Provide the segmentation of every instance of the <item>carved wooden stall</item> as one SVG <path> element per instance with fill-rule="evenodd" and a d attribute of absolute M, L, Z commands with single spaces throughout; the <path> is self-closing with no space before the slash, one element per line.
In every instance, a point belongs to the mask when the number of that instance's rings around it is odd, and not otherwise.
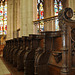
<path fill-rule="evenodd" d="M 24 70 L 24 56 L 27 50 L 29 50 L 29 44 L 30 42 L 29 37 L 25 36 L 22 37 L 23 41 L 23 45 L 22 43 L 23 47 L 24 48 L 20 50 L 17 55 L 17 69 L 20 70 Z"/>
<path fill-rule="evenodd" d="M 17 38 L 14 38 L 13 41 L 12 48 L 10 52 L 10 63 L 14 64 L 13 63 L 13 53 L 17 48 Z"/>
<path fill-rule="evenodd" d="M 8 40 L 8 47 L 6 53 L 6 60 L 9 61 L 9 53 L 11 49 L 11 40 Z"/>
<path fill-rule="evenodd" d="M 8 51 L 10 47 L 9 40 L 7 40 L 7 48 L 5 54 L 5 58 L 7 61 Z"/>
<path fill-rule="evenodd" d="M 43 37 L 43 51 L 40 55 L 39 53 L 37 60 L 36 58 L 37 62 L 36 61 L 37 65 L 37 66 L 35 75 L 49 75 L 49 72 L 48 69 L 49 71 L 48 67 L 48 63 L 49 59 L 52 54 L 52 50 L 53 51 L 57 50 L 58 52 L 61 47 L 61 42 L 60 44 L 61 38 L 61 32 L 59 31 L 45 31 L 47 32 L 42 32 L 41 34 Z M 55 57 L 57 64 L 61 59 L 58 58 L 62 58 L 61 57 L 61 52 L 59 52 L 58 56 L 60 57 L 57 58 Z M 54 46 L 55 42 L 58 42 L 57 46 L 55 44 Z M 60 47 L 57 47 L 58 45 Z M 56 59 L 60 59 L 58 60 Z M 59 40 L 60 40 L 60 41 L 59 42 Z"/>
<path fill-rule="evenodd" d="M 4 55 L 3 55 L 5 59 L 9 60 L 9 55 L 10 57 L 10 61 L 13 62 L 13 65 L 18 67 L 16 68 L 19 70 L 23 69 L 23 65 L 24 67 L 24 74 L 27 75 L 75 75 L 75 21 L 71 19 L 73 15 L 73 12 L 71 8 L 66 8 L 60 11 L 58 16 L 59 20 L 60 30 L 58 31 L 47 31 L 41 32 L 41 35 L 34 34 L 30 34 L 29 37 L 17 38 L 12 41 L 10 40 L 6 41 L 6 46 L 3 51 Z M 14 49 L 12 43 L 14 40 Z M 23 62 L 23 58 L 24 60 L 24 65 Z M 5 49 L 6 47 L 6 51 Z"/>
<path fill-rule="evenodd" d="M 61 75 L 65 75 L 66 74 L 67 75 L 68 72 L 68 75 L 74 75 L 75 71 L 74 66 L 75 68 L 74 64 L 75 65 L 74 61 L 75 57 L 74 54 L 75 56 L 74 48 L 75 42 L 74 44 L 75 35 L 74 37 L 75 33 L 74 35 L 75 25 L 75 20 L 70 19 L 73 17 L 73 12 L 71 8 L 67 8 L 63 9 L 63 10 L 59 12 L 59 14 L 58 18 L 59 16 L 60 28 L 63 33 L 62 34 L 62 42 L 63 42 L 62 46 L 63 46 L 61 50 L 62 50 L 62 62 Z"/>
<path fill-rule="evenodd" d="M 36 38 L 36 39 L 38 42 L 38 46 L 36 50 L 35 51 L 35 55 L 34 68 L 34 75 L 37 75 L 38 73 L 38 69 L 37 71 L 38 65 L 38 60 L 39 56 L 43 53 L 43 36 L 42 35 L 38 35 Z"/>
<path fill-rule="evenodd" d="M 12 38 L 10 41 L 10 46 L 8 54 L 8 59 L 9 63 L 11 58 L 10 57 L 10 53 L 13 49 L 14 47 L 13 44 L 14 46 L 13 40 Z"/>
<path fill-rule="evenodd" d="M 45 44 L 50 43 L 49 48 L 49 50 L 50 54 L 47 62 L 46 63 L 48 74 L 49 75 L 55 75 L 55 74 L 58 75 L 60 74 L 60 66 L 62 66 L 62 60 L 61 62 L 62 58 L 62 50 L 61 52 L 62 44 L 62 31 L 53 31 L 55 32 L 51 31 L 53 32 L 45 32 L 46 40 L 45 38 L 46 42 Z M 55 66 L 58 66 L 54 68 L 54 69 L 55 70 L 51 69 Z M 49 39 L 50 39 L 50 41 L 46 41 Z M 46 46 L 46 51 L 47 49 L 47 44 Z M 52 68 L 50 67 L 52 66 Z M 46 75 L 45 73 L 44 75 Z M 53 73 L 54 73 L 54 74 L 53 74 Z"/>
<path fill-rule="evenodd" d="M 8 47 L 7 41 L 6 40 L 6 45 L 4 46 L 3 53 L 3 58 L 7 57 L 6 56 L 6 51 Z"/>
<path fill-rule="evenodd" d="M 38 40 L 35 38 L 39 35 L 35 34 L 30 34 L 29 36 L 30 42 L 30 46 L 29 50 L 26 51 L 24 58 L 24 74 L 29 75 L 34 75 L 34 65 L 35 55 L 35 51 L 38 46 Z"/>
<path fill-rule="evenodd" d="M 5 60 L 7 57 L 7 52 L 9 48 L 9 40 L 6 41 L 7 47 L 7 48 L 5 52 Z"/>
<path fill-rule="evenodd" d="M 23 46 L 22 48 L 23 41 L 22 38 L 18 38 L 17 41 L 18 41 L 17 44 L 17 48 L 14 50 L 13 55 L 13 66 L 16 67 L 17 67 L 17 55 L 20 50 L 22 50 Z"/>
<path fill-rule="evenodd" d="M 75 41 L 74 42 L 75 36 L 74 32 L 75 30 L 75 21 L 74 21 L 71 19 L 73 15 L 73 12 L 71 8 L 67 8 L 63 9 L 63 10 L 59 12 L 59 17 L 60 31 L 46 31 L 41 33 L 42 36 L 43 34 L 43 40 L 44 38 L 43 44 L 44 48 L 43 46 L 43 52 L 40 54 L 39 55 L 37 59 L 36 58 L 37 64 L 36 72 L 33 73 L 36 75 L 74 75 L 75 73 L 75 68 L 74 70 L 75 64 L 75 59 L 74 61 L 75 57 L 75 53 L 74 49 Z"/>

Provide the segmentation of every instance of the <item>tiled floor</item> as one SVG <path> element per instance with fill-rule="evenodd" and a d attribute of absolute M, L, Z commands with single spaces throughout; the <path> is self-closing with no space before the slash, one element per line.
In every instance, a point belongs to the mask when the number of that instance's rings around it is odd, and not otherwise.
<path fill-rule="evenodd" d="M 16 68 L 12 66 L 13 65 L 9 63 L 4 60 L 3 57 L 0 57 L 0 75 L 24 75 L 24 72 L 19 71 L 21 72 L 17 71 L 17 69 Z"/>

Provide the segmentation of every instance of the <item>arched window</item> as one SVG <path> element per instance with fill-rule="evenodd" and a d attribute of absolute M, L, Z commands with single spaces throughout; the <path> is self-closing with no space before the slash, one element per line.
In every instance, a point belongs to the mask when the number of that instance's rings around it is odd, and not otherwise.
<path fill-rule="evenodd" d="M 37 0 L 37 20 L 43 19 L 44 17 L 44 10 L 43 5 L 44 7 L 43 3 L 43 0 Z M 44 31 L 44 22 L 42 20 L 37 26 L 38 29 L 37 30 L 38 32 L 43 31 Z"/>
<path fill-rule="evenodd" d="M 7 33 L 7 0 L 1 0 L 0 3 L 0 35 L 6 35 Z"/>
<path fill-rule="evenodd" d="M 54 0 L 54 14 L 55 16 L 59 14 L 58 13 L 61 9 L 62 11 L 62 5 L 61 0 Z M 55 19 L 55 30 L 58 31 L 59 29 L 59 23 L 58 19 Z"/>

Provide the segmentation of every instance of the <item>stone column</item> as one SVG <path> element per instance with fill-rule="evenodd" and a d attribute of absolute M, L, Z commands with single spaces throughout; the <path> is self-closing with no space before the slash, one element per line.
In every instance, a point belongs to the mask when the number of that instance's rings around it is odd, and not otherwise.
<path fill-rule="evenodd" d="M 28 34 L 32 34 L 33 32 L 33 0 L 28 0 L 28 14 L 27 18 L 28 30 Z"/>
<path fill-rule="evenodd" d="M 74 11 L 74 13 L 75 14 L 75 4 L 75 0 L 69 0 L 69 7 L 73 9 L 72 10 Z M 73 14 L 73 18 L 75 21 L 75 15 L 74 16 Z"/>
<path fill-rule="evenodd" d="M 54 2 L 55 1 L 51 0 L 51 9 L 50 13 L 51 11 L 51 16 L 55 15 L 54 14 Z M 53 31 L 55 31 L 55 22 L 54 21 L 56 20 L 52 20 L 51 23 L 52 28 L 50 29 Z"/>
<path fill-rule="evenodd" d="M 37 0 L 33 0 L 33 15 L 34 13 L 33 17 L 33 21 L 37 20 Z M 33 34 L 36 34 L 37 32 L 37 30 L 36 27 L 37 29 L 36 25 L 33 24 Z"/>
<path fill-rule="evenodd" d="M 28 26 L 27 22 L 28 18 L 27 15 L 28 17 L 28 11 L 27 13 L 28 9 L 28 0 L 23 0 L 23 26 L 22 24 L 23 30 L 23 34 L 21 35 L 26 36 L 28 35 Z"/>
<path fill-rule="evenodd" d="M 28 11 L 27 13 L 28 7 L 28 0 L 20 0 L 20 36 L 26 36 L 28 33 L 27 21 Z"/>
<path fill-rule="evenodd" d="M 13 37 L 16 38 L 17 36 L 17 0 L 13 0 L 13 31 L 14 29 L 13 33 Z"/>
<path fill-rule="evenodd" d="M 17 37 L 20 37 L 20 0 L 17 0 L 17 8 L 16 12 L 17 14 L 16 13 L 17 17 Z"/>
<path fill-rule="evenodd" d="M 73 10 L 73 0 L 69 0 L 69 8 L 70 6 Z"/>
<path fill-rule="evenodd" d="M 75 0 L 73 0 L 73 9 L 75 12 Z"/>
<path fill-rule="evenodd" d="M 23 26 L 22 28 L 23 24 L 23 0 L 20 0 L 20 38 L 22 36 L 23 32 Z"/>
<path fill-rule="evenodd" d="M 44 18 L 46 18 L 54 15 L 54 12 L 53 14 L 54 10 L 53 5 L 53 0 L 44 0 Z M 54 25 L 52 20 L 48 22 L 45 22 L 44 29 L 46 31 L 53 31 L 55 26 Z"/>
<path fill-rule="evenodd" d="M 20 15 L 20 24 L 21 36 L 27 36 L 31 33 L 33 33 L 33 21 L 32 23 L 33 19 L 33 0 L 20 0 L 20 12 L 21 10 Z"/>
<path fill-rule="evenodd" d="M 13 0 L 8 0 L 7 5 L 7 40 L 12 39 L 13 39 Z"/>

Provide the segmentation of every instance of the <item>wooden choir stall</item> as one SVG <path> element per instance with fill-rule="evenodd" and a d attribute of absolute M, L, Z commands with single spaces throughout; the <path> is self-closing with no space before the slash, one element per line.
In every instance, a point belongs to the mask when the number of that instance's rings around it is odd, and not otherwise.
<path fill-rule="evenodd" d="M 39 34 L 40 35 L 36 34 L 29 34 L 29 36 L 25 36 L 18 38 L 16 38 L 9 40 L 6 41 L 6 45 L 3 50 L 3 55 L 4 59 L 11 63 L 12 64 L 14 64 L 12 65 L 18 69 L 16 70 L 22 71 L 20 70 L 24 71 L 24 75 L 75 75 L 75 21 L 72 19 L 73 15 L 73 10 L 70 8 L 66 8 L 59 11 L 58 20 L 59 18 L 59 29 L 60 27 L 59 31 L 44 31 Z"/>

